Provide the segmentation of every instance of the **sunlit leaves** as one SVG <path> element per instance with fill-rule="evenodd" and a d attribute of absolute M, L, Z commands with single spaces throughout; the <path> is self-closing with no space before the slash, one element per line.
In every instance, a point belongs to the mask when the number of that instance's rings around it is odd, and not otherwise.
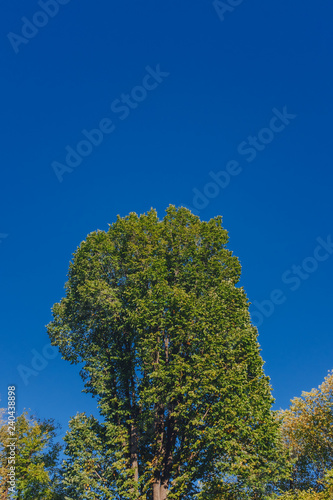
<path fill-rule="evenodd" d="M 16 418 L 15 425 L 15 437 L 16 443 L 14 468 L 15 466 L 16 488 L 16 494 L 9 498 L 18 498 L 24 500 L 60 500 L 63 498 L 60 492 L 59 477 L 56 467 L 61 446 L 54 441 L 56 434 L 57 427 L 52 420 L 41 420 L 28 416 L 27 411 Z M 4 422 L 0 429 L 0 493 L 4 495 L 8 488 L 8 429 Z"/>
<path fill-rule="evenodd" d="M 320 491 L 325 474 L 333 468 L 333 374 L 330 372 L 318 389 L 313 389 L 309 392 L 303 392 L 301 397 L 297 397 L 292 400 L 289 409 L 280 412 L 279 417 L 282 422 L 282 435 L 285 446 L 290 452 L 291 458 L 295 460 L 291 482 L 293 489 L 308 489 L 312 488 L 316 491 Z"/>
<path fill-rule="evenodd" d="M 58 347 L 66 360 L 83 363 L 82 375 L 86 390 L 96 396 L 105 422 L 105 432 L 99 443 L 108 459 L 108 483 L 113 495 L 125 490 L 129 498 L 151 499 L 153 483 L 157 489 L 168 488 L 168 499 L 206 498 L 214 488 L 230 488 L 248 496 L 261 494 L 268 483 L 282 471 L 283 463 L 277 430 L 278 426 L 271 413 L 272 400 L 268 378 L 264 374 L 256 330 L 251 324 L 248 309 L 249 304 L 244 290 L 237 286 L 241 270 L 240 262 L 227 247 L 228 237 L 219 216 L 205 223 L 185 208 L 170 206 L 163 220 L 159 220 L 154 209 L 140 216 L 132 213 L 112 224 L 107 232 L 98 231 L 87 236 L 75 253 L 70 267 L 65 297 L 53 308 L 54 320 L 48 328 L 52 343 Z M 87 465 L 92 459 L 84 446 L 70 467 L 80 463 L 80 471 L 89 475 Z M 103 483 L 95 476 L 86 497 Z M 82 429 L 78 443 L 84 443 L 86 438 Z M 230 487 L 230 477 L 236 479 Z M 199 492 L 198 479 L 202 486 Z"/>

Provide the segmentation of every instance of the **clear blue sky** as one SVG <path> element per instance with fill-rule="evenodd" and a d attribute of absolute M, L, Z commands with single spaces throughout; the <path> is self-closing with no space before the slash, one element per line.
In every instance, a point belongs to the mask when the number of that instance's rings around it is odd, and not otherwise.
<path fill-rule="evenodd" d="M 251 311 L 258 327 L 266 373 L 270 376 L 277 408 L 285 408 L 291 398 L 320 384 L 329 369 L 333 368 L 332 281 L 333 260 L 332 193 L 332 20 L 333 6 L 330 2 L 245 0 L 227 11 L 209 1 L 123 2 L 62 0 L 57 3 L 31 0 L 2 1 L 0 52 L 2 65 L 1 88 L 1 221 L 0 225 L 1 289 L 1 406 L 5 406 L 6 386 L 13 383 L 17 385 L 19 411 L 27 407 L 42 417 L 55 417 L 65 428 L 70 416 L 79 411 L 93 412 L 95 401 L 80 392 L 83 386 L 77 368 L 57 357 L 36 361 L 36 352 L 53 356 L 45 347 L 49 343 L 45 326 L 51 319 L 51 306 L 63 296 L 67 270 L 73 252 L 88 233 L 98 229 L 106 230 L 119 214 L 142 213 L 155 206 L 161 218 L 170 203 L 192 207 L 205 221 L 221 213 L 230 236 L 229 248 L 239 257 L 243 268 L 242 283 L 252 304 Z M 19 373 L 20 365 L 35 371 L 24 378 Z"/>

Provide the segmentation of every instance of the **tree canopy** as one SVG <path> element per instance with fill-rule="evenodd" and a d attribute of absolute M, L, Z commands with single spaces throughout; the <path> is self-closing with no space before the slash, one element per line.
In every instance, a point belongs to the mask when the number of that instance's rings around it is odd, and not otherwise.
<path fill-rule="evenodd" d="M 14 463 L 16 482 L 15 492 L 11 492 L 8 485 L 9 467 L 8 429 L 4 422 L 1 422 L 0 433 L 0 498 L 5 500 L 9 498 L 27 500 L 62 500 L 60 489 L 58 472 L 57 467 L 58 459 L 61 446 L 58 442 L 55 442 L 57 426 L 52 419 L 43 420 L 30 416 L 25 412 L 16 418 L 15 425 L 15 439 L 16 447 L 15 460 L 9 463 Z"/>
<path fill-rule="evenodd" d="M 227 247 L 228 236 L 219 216 L 205 223 L 187 209 L 170 206 L 163 220 L 159 220 L 154 209 L 140 216 L 132 213 L 110 225 L 107 232 L 99 231 L 89 234 L 76 251 L 70 264 L 65 297 L 53 307 L 54 320 L 47 327 L 52 344 L 58 346 L 64 358 L 72 363 L 84 363 L 82 374 L 86 391 L 97 397 L 100 410 L 105 420 L 104 444 L 109 462 L 107 484 L 113 496 L 104 495 L 100 498 L 155 499 L 206 498 L 225 489 L 241 492 L 249 498 L 259 498 L 269 481 L 279 474 L 282 466 L 277 423 L 271 413 L 272 399 L 268 377 L 264 374 L 256 328 L 252 326 L 248 309 L 249 303 L 243 289 L 237 286 L 242 268 L 238 260 Z"/>
<path fill-rule="evenodd" d="M 292 474 L 289 480 L 283 484 L 283 488 L 290 491 L 285 498 L 332 498 L 333 492 L 333 385 L 333 373 L 329 373 L 318 389 L 313 389 L 308 392 L 303 392 L 301 396 L 292 399 L 289 409 L 279 412 L 278 417 L 282 423 L 281 431 L 285 448 L 289 451 L 293 464 Z"/>

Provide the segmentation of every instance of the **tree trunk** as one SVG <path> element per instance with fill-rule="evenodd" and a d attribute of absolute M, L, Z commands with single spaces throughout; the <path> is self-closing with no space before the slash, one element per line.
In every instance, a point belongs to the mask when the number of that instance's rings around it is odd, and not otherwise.
<path fill-rule="evenodd" d="M 138 455 L 137 451 L 138 443 L 137 429 L 135 425 L 133 423 L 131 426 L 130 447 L 130 455 L 131 465 L 134 471 L 134 479 L 137 483 L 139 478 L 138 471 Z"/>
<path fill-rule="evenodd" d="M 156 479 L 153 485 L 153 500 L 166 500 L 168 495 L 168 488 L 166 484 L 161 484 L 161 481 L 158 479 Z"/>
<path fill-rule="evenodd" d="M 165 483 L 161 484 L 160 489 L 160 496 L 159 500 L 166 500 L 168 495 L 168 486 L 165 481 Z"/>
<path fill-rule="evenodd" d="M 153 500 L 161 500 L 160 493 L 160 481 L 159 479 L 155 479 L 155 482 L 153 484 Z"/>

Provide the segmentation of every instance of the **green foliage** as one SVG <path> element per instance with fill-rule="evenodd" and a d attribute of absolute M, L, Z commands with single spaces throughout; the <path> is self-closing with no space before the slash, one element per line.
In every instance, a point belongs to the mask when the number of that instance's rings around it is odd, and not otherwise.
<path fill-rule="evenodd" d="M 294 489 L 292 488 L 282 494 L 283 495 L 268 497 L 272 500 L 332 500 L 333 496 L 333 471 L 329 470 L 325 475 L 323 480 L 321 481 L 322 489 L 321 491 L 315 491 L 314 489 L 310 488 L 302 490 L 300 489 Z"/>
<path fill-rule="evenodd" d="M 9 451 L 8 444 L 8 429 L 3 421 L 0 430 L 0 492 L 1 498 L 18 498 L 21 500 L 61 500 L 60 487 L 58 481 L 56 465 L 61 447 L 59 443 L 54 442 L 57 427 L 52 420 L 41 420 L 32 417 L 28 418 L 28 413 L 24 412 L 23 414 L 17 417 L 15 425 L 16 453 L 15 460 L 16 494 L 11 494 L 8 490 L 8 455 Z"/>
<path fill-rule="evenodd" d="M 105 437 L 102 427 L 94 417 L 87 417 L 83 414 L 78 414 L 70 420 L 69 425 L 70 430 L 66 434 L 64 440 L 66 444 L 65 453 L 69 457 L 63 463 L 62 471 L 63 485 L 66 494 L 66 498 L 75 499 L 93 499 L 97 498 L 102 499 L 112 498 L 110 491 L 109 493 L 110 485 L 108 478 L 108 463 L 107 450 L 105 450 Z"/>
<path fill-rule="evenodd" d="M 93 416 L 87 417 L 83 412 L 72 418 L 69 423 L 69 430 L 64 438 L 66 445 L 64 452 L 69 457 L 63 462 L 62 473 L 62 484 L 68 500 L 95 499 L 103 500 L 110 499 L 124 499 L 133 497 L 131 474 L 124 466 L 121 453 L 110 453 L 110 437 L 107 430 L 107 426 L 98 422 Z"/>
<path fill-rule="evenodd" d="M 71 456 L 67 464 L 66 480 L 74 480 L 76 472 L 91 489 L 84 492 L 82 498 L 93 498 L 93 492 L 108 487 L 101 498 L 158 499 L 210 498 L 227 490 L 229 497 L 242 494 L 246 498 L 260 498 L 267 489 L 267 484 L 285 472 L 277 423 L 271 413 L 272 398 L 268 378 L 264 373 L 256 329 L 251 325 L 247 298 L 243 289 L 237 286 L 241 269 L 239 261 L 226 246 L 228 238 L 220 216 L 204 223 L 187 209 L 170 206 L 164 219 L 159 220 L 154 210 L 138 217 L 134 212 L 124 218 L 119 217 L 107 232 L 99 231 L 90 234 L 77 250 L 70 265 L 65 297 L 53 309 L 54 321 L 47 327 L 52 344 L 58 346 L 64 358 L 72 363 L 85 363 L 82 372 L 86 391 L 96 396 L 105 422 L 102 429 L 92 419 L 82 415 L 71 421 L 71 435 L 67 437 L 67 450 Z M 88 440 L 96 444 L 96 451 L 84 445 Z M 107 468 L 103 468 L 101 456 L 106 456 Z"/>
<path fill-rule="evenodd" d="M 328 491 L 332 491 L 331 471 L 333 467 L 333 374 L 330 372 L 318 389 L 313 389 L 309 392 L 303 392 L 301 397 L 294 398 L 288 410 L 279 412 L 278 417 L 282 423 L 281 429 L 284 446 L 289 451 L 293 464 L 292 474 L 290 480 L 282 484 L 283 489 L 301 491 L 300 495 L 306 495 L 307 490 L 315 498 L 323 488 L 324 483 L 326 491 L 323 495 Z M 321 496 L 317 498 L 327 498 Z"/>
<path fill-rule="evenodd" d="M 303 392 L 301 397 L 297 397 L 292 400 L 289 409 L 277 412 L 276 417 L 281 424 L 280 429 L 282 439 L 285 450 L 289 454 L 289 458 L 292 468 L 290 476 L 278 484 L 281 493 L 269 496 L 270 500 L 331 500 L 333 496 L 333 392 L 333 374 L 330 372 L 318 389 L 313 389 L 309 392 Z"/>

